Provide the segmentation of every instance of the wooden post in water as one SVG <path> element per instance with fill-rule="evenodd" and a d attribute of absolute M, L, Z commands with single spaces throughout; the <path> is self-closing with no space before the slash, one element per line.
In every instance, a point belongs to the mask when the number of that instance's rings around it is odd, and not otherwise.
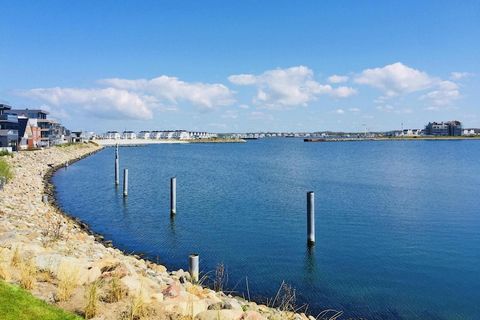
<path fill-rule="evenodd" d="M 314 193 L 313 191 L 309 191 L 308 193 L 307 191 L 307 244 L 312 246 L 315 242 L 315 218 L 314 197 Z"/>
<path fill-rule="evenodd" d="M 174 216 L 176 213 L 176 177 L 172 177 L 170 181 L 170 205 L 171 209 L 170 212 L 171 216 Z"/>
<path fill-rule="evenodd" d="M 123 188 L 123 196 L 126 197 L 128 196 L 128 169 L 124 169 L 124 173 Z"/>
<path fill-rule="evenodd" d="M 197 254 L 191 254 L 189 257 L 189 272 L 191 277 L 191 281 L 195 283 L 196 282 L 198 282 L 199 278 L 199 255 Z"/>
<path fill-rule="evenodd" d="M 115 185 L 119 185 L 119 165 L 118 148 L 118 144 L 116 145 L 115 156 Z"/>

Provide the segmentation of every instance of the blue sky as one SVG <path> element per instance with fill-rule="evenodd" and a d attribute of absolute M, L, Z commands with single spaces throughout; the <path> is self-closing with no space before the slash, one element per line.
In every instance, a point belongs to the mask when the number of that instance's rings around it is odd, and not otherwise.
<path fill-rule="evenodd" d="M 468 127 L 480 127 L 480 1 L 284 1 L 0 1 L 0 100 L 17 107 L 44 108 L 72 129 L 95 130 L 190 129 L 221 132 L 259 131 L 264 130 L 287 131 L 341 130 L 352 131 L 397 129 L 401 127 L 423 127 L 426 122 L 459 119 Z"/>

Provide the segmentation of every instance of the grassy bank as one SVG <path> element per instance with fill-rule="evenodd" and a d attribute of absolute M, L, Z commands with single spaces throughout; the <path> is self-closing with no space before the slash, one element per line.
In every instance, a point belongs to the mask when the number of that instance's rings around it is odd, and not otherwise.
<path fill-rule="evenodd" d="M 46 320 L 72 320 L 83 319 L 79 317 L 68 313 L 34 297 L 28 292 L 18 287 L 6 283 L 0 280 L 0 319 L 9 320 L 35 320 L 39 319 Z"/>

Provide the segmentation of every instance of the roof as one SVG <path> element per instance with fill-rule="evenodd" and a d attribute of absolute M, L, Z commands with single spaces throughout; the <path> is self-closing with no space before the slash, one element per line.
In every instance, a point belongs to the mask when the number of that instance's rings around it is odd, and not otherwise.
<path fill-rule="evenodd" d="M 19 114 L 24 113 L 40 113 L 49 114 L 49 112 L 41 109 L 31 109 L 25 108 L 27 109 L 14 109 L 9 112 Z"/>

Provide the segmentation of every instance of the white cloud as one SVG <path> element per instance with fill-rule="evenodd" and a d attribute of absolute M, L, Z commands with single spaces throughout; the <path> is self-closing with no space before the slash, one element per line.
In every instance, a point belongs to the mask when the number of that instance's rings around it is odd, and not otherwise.
<path fill-rule="evenodd" d="M 348 81 L 350 77 L 346 76 L 337 75 L 333 75 L 328 78 L 328 82 L 332 83 L 333 84 L 343 83 Z"/>
<path fill-rule="evenodd" d="M 358 112 L 362 111 L 358 108 L 354 108 L 356 107 L 352 108 L 347 109 L 352 112 Z"/>
<path fill-rule="evenodd" d="M 356 93 L 355 89 L 347 87 L 331 88 L 333 86 L 321 84 L 314 80 L 313 71 L 307 67 L 303 66 L 290 67 L 292 68 L 268 70 L 259 75 L 246 74 L 232 75 L 228 77 L 229 81 L 237 85 L 253 85 L 257 87 L 257 93 L 253 100 L 255 104 L 268 108 L 279 108 L 288 107 L 305 106 L 310 102 L 317 99 L 321 95 L 329 95 L 340 98 L 344 98 L 352 95 Z"/>
<path fill-rule="evenodd" d="M 34 99 L 43 101 L 47 103 L 53 108 L 59 108 L 59 110 L 63 110 L 68 107 L 74 111 L 79 107 L 90 112 L 95 115 L 104 118 L 118 118 L 125 117 L 133 119 L 151 119 L 153 114 L 150 105 L 154 103 L 153 97 L 143 96 L 124 90 L 112 88 L 96 89 L 64 88 L 56 87 L 54 88 L 40 88 L 23 91 L 21 95 Z"/>
<path fill-rule="evenodd" d="M 234 102 L 233 92 L 223 84 L 211 84 L 198 82 L 194 83 L 185 82 L 175 77 L 171 77 L 163 75 L 159 77 L 151 79 L 141 79 L 133 80 L 114 78 L 101 80 L 100 83 L 116 88 L 128 90 L 145 94 L 151 95 L 161 100 L 165 100 L 171 103 L 176 104 L 181 101 L 185 101 L 205 109 L 211 109 L 216 107 L 229 105 Z"/>
<path fill-rule="evenodd" d="M 426 73 L 416 69 L 411 68 L 399 62 L 379 68 L 367 69 L 354 79 L 356 83 L 368 85 L 381 90 L 388 97 L 393 97 L 402 94 L 412 93 L 430 88 L 436 81 L 436 79 L 431 77 Z"/>
<path fill-rule="evenodd" d="M 449 104 L 460 97 L 459 86 L 455 83 L 451 81 L 442 81 L 436 86 L 435 90 L 428 92 L 420 98 L 424 100 L 429 99 L 434 105 L 439 106 L 443 106 Z"/>
<path fill-rule="evenodd" d="M 459 80 L 473 76 L 473 74 L 468 72 L 452 72 L 450 75 L 450 79 L 453 80 Z"/>
<path fill-rule="evenodd" d="M 249 109 L 250 107 L 249 106 L 245 104 L 241 104 L 240 106 L 239 104 L 239 108 L 244 109 Z"/>
<path fill-rule="evenodd" d="M 444 106 L 461 97 L 458 84 L 449 80 L 444 80 L 429 75 L 425 72 L 411 68 L 399 62 L 384 67 L 364 70 L 360 75 L 355 78 L 356 83 L 368 85 L 383 91 L 384 96 L 377 98 L 375 102 L 383 103 L 395 96 L 431 90 L 420 97 L 420 100 L 428 101 L 436 106 Z M 455 72 L 451 74 L 451 78 L 460 79 L 469 75 L 466 73 L 461 73 Z"/>
<path fill-rule="evenodd" d="M 343 114 L 346 112 L 342 109 L 337 109 L 336 108 L 335 113 L 339 114 Z"/>
<path fill-rule="evenodd" d="M 133 80 L 116 78 L 110 79 L 105 79 L 98 81 L 103 87 L 85 89 L 81 88 L 64 88 L 60 87 L 48 88 L 39 88 L 21 91 L 21 95 L 47 103 L 55 110 L 59 110 L 73 112 L 83 110 L 89 111 L 93 115 L 103 118 L 118 119 L 122 118 L 146 120 L 152 119 L 155 110 L 176 110 L 179 103 L 186 102 L 198 107 L 203 110 L 210 110 L 222 106 L 231 105 L 234 101 L 234 93 L 223 84 L 193 83 L 184 82 L 175 77 L 161 76 L 153 79 L 139 79 Z"/>

